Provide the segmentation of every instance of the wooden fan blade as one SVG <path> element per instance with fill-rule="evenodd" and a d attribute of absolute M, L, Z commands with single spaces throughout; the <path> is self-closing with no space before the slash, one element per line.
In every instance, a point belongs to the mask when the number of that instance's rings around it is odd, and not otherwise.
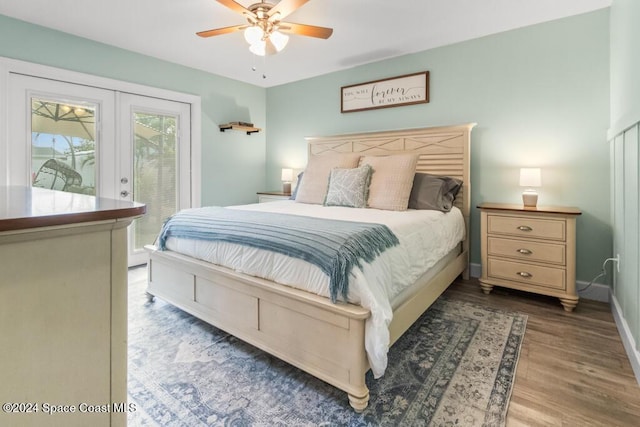
<path fill-rule="evenodd" d="M 234 11 L 242 15 L 246 14 L 255 18 L 257 17 L 255 14 L 240 4 L 233 0 L 216 0 L 220 3 Z"/>
<path fill-rule="evenodd" d="M 271 17 L 278 13 L 280 14 L 278 20 L 284 19 L 287 16 L 303 5 L 310 0 L 282 0 L 267 12 L 268 16 Z"/>
<path fill-rule="evenodd" d="M 245 25 L 239 25 L 226 27 L 215 29 L 198 32 L 196 34 L 201 37 L 209 37 L 221 35 L 245 29 L 249 25 L 243 24 Z"/>
<path fill-rule="evenodd" d="M 315 26 L 303 24 L 299 24 L 286 22 L 282 22 L 279 26 L 278 31 L 285 33 L 294 34 L 325 39 L 327 39 L 333 34 L 333 29 L 324 27 Z"/>

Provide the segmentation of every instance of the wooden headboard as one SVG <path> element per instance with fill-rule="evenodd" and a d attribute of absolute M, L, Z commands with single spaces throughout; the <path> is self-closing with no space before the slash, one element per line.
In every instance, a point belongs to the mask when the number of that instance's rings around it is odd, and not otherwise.
<path fill-rule="evenodd" d="M 463 186 L 456 199 L 455 204 L 462 212 L 464 217 L 467 231 L 463 248 L 468 254 L 469 244 L 470 197 L 471 193 L 470 170 L 470 134 L 475 123 L 460 125 L 375 132 L 316 137 L 307 137 L 309 155 L 318 155 L 334 153 L 361 153 L 365 155 L 387 155 L 405 153 L 417 153 L 419 157 L 416 171 L 428 173 L 455 177 L 463 181 Z"/>

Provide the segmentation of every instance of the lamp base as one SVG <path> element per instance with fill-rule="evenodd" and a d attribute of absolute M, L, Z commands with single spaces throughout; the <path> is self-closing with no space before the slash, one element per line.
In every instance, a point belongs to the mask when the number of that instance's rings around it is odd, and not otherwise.
<path fill-rule="evenodd" d="M 523 205 L 526 207 L 535 207 L 537 206 L 538 194 L 533 190 L 527 190 L 522 193 Z"/>
<path fill-rule="evenodd" d="M 282 189 L 283 193 L 287 194 L 291 194 L 291 183 L 289 182 L 283 182 L 283 186 Z"/>

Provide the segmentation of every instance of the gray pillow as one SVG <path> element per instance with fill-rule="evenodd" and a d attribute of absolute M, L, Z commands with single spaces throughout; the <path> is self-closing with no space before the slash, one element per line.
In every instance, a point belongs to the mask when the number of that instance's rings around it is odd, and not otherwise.
<path fill-rule="evenodd" d="M 371 180 L 372 169 L 370 165 L 366 165 L 356 168 L 348 169 L 336 168 L 332 169 L 330 173 L 329 186 L 324 203 L 325 206 L 340 206 L 360 208 L 366 207 L 369 193 L 369 187 Z"/>
<path fill-rule="evenodd" d="M 454 200 L 462 185 L 462 181 L 453 177 L 441 176 L 423 173 L 415 173 L 413 185 L 408 204 L 408 209 L 421 209 L 436 210 L 444 212 L 448 212 L 452 209 Z"/>

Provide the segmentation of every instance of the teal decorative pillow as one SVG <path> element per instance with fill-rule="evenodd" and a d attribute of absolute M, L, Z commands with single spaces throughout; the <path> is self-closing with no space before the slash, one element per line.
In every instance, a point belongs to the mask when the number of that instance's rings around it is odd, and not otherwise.
<path fill-rule="evenodd" d="M 329 181 L 329 186 L 324 203 L 325 206 L 341 206 L 361 208 L 366 207 L 371 179 L 372 168 L 368 165 L 356 168 L 348 169 L 335 168 L 331 170 Z"/>

